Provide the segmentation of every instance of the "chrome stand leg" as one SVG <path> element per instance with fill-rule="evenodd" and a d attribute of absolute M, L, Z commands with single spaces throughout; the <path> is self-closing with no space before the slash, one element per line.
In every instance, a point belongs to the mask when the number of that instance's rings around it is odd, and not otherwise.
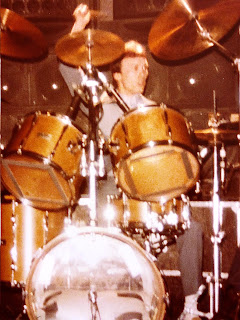
<path fill-rule="evenodd" d="M 89 157 L 90 161 L 89 166 L 89 188 L 90 204 L 89 203 L 90 210 L 90 222 L 91 226 L 96 226 L 97 217 L 96 202 L 97 195 L 96 188 L 96 175 L 95 154 L 95 145 L 93 140 L 90 140 Z"/>
<path fill-rule="evenodd" d="M 220 247 L 223 237 L 224 233 L 222 231 L 222 210 L 220 206 L 219 185 L 219 174 L 218 165 L 219 161 L 218 156 L 218 147 L 216 142 L 214 145 L 213 164 L 214 168 L 213 187 L 213 235 L 211 238 L 213 245 L 213 298 L 212 304 L 213 310 L 213 315 L 219 311 L 220 287 L 221 278 L 221 252 Z"/>

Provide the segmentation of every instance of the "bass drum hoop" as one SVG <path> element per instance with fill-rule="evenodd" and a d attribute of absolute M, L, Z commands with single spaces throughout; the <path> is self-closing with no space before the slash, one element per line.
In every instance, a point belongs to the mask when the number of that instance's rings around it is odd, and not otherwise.
<path fill-rule="evenodd" d="M 98 236 L 102 236 L 119 241 L 122 243 L 126 244 L 132 249 L 137 250 L 141 257 L 145 259 L 148 263 L 150 267 L 155 279 L 154 283 L 156 288 L 158 288 L 159 292 L 159 296 L 153 295 L 152 300 L 155 300 L 155 308 L 150 312 L 152 316 L 147 319 L 152 320 L 163 320 L 165 316 L 166 312 L 166 305 L 168 300 L 168 296 L 165 290 L 166 284 L 159 271 L 153 261 L 151 256 L 144 250 L 134 241 L 130 238 L 120 233 L 119 229 L 115 228 L 111 228 L 111 231 L 104 228 L 98 227 L 90 227 L 74 228 L 70 227 L 70 233 L 67 232 L 58 236 L 51 241 L 44 247 L 43 251 L 38 254 L 33 262 L 27 279 L 26 286 L 26 298 L 25 300 L 27 308 L 27 312 L 30 320 L 37 320 L 38 318 L 36 315 L 36 306 L 33 301 L 35 292 L 32 281 L 36 270 L 38 266 L 50 252 L 59 245 L 66 241 L 73 239 L 75 237 L 82 236 L 84 237 L 97 235 Z"/>

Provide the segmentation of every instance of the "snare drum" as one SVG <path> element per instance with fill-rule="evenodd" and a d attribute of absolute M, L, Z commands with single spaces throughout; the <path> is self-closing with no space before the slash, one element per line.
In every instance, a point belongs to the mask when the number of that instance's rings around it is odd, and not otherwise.
<path fill-rule="evenodd" d="M 162 104 L 161 106 L 154 106 L 140 107 L 130 111 L 120 118 L 113 128 L 111 134 L 109 143 L 114 173 L 118 184 L 125 194 L 134 199 L 145 201 L 159 201 L 164 202 L 187 192 L 190 188 L 194 186 L 199 176 L 200 165 L 196 155 L 196 150 L 190 125 L 181 113 Z"/>
<path fill-rule="evenodd" d="M 67 210 L 63 210 L 51 212 L 39 210 L 22 204 L 14 200 L 1 204 L 1 224 L 2 228 L 1 237 L 1 281 L 11 282 L 14 285 L 26 283 L 27 276 L 35 253 L 47 243 L 61 233 L 64 229 L 64 221 L 67 214 Z"/>
<path fill-rule="evenodd" d="M 70 320 L 77 319 L 81 320 L 90 319 L 94 316 L 105 320 L 122 319 L 163 320 L 166 312 L 166 299 L 165 286 L 160 273 L 150 257 L 136 242 L 120 233 L 102 228 L 85 227 L 77 229 L 70 227 L 70 231 L 57 237 L 46 245 L 42 253 L 33 263 L 27 280 L 26 291 L 26 303 L 28 315 L 31 320 L 42 319 Z"/>
<path fill-rule="evenodd" d="M 83 134 L 71 121 L 68 117 L 60 115 L 53 115 L 49 113 L 36 112 L 28 115 L 23 118 L 19 124 L 19 128 L 15 130 L 9 143 L 4 151 L 1 169 L 2 180 L 5 186 L 16 198 L 22 200 L 27 199 L 29 204 L 34 207 L 40 209 L 57 210 L 71 205 L 79 196 L 79 190 L 83 179 L 80 175 L 79 168 L 82 153 L 81 144 Z"/>

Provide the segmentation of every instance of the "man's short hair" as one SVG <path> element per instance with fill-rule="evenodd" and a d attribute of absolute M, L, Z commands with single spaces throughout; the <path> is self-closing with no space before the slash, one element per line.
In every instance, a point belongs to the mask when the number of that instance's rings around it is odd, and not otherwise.
<path fill-rule="evenodd" d="M 112 74 L 121 71 L 121 62 L 124 58 L 129 57 L 142 57 L 146 58 L 146 50 L 144 46 L 138 42 L 134 40 L 131 40 L 125 43 L 125 50 L 124 52 L 119 59 L 114 62 L 111 66 L 111 70 Z"/>

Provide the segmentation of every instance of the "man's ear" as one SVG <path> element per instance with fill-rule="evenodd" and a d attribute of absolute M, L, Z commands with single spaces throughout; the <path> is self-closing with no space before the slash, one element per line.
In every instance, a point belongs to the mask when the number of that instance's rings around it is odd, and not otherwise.
<path fill-rule="evenodd" d="M 117 82 L 119 82 L 121 79 L 121 73 L 119 72 L 115 72 L 113 75 L 113 79 Z"/>

